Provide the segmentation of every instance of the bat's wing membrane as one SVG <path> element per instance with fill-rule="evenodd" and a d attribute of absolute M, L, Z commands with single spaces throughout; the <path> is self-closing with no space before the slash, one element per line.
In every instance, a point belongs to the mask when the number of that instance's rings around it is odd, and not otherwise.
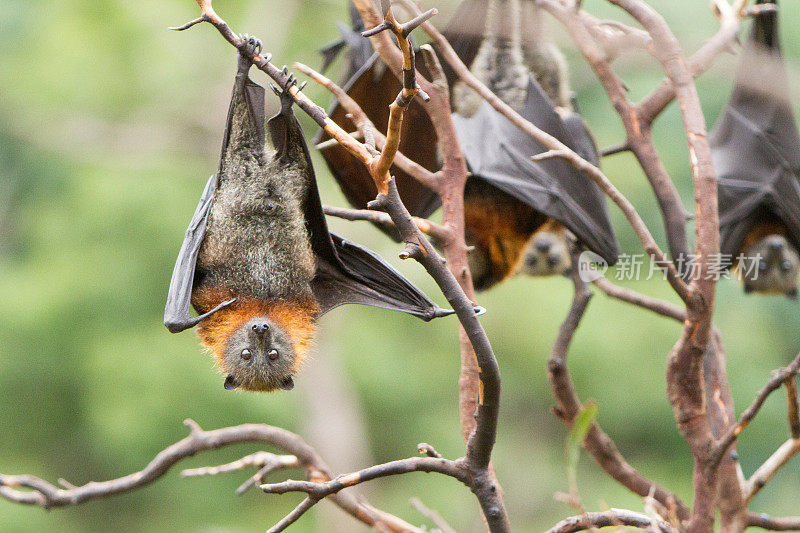
<path fill-rule="evenodd" d="M 484 101 L 478 111 L 469 119 L 454 113 L 454 123 L 474 179 L 482 179 L 546 215 L 562 223 L 586 246 L 613 265 L 619 256 L 619 247 L 609 220 L 604 198 L 600 190 L 589 178 L 560 158 L 552 158 L 533 163 L 531 156 L 544 152 L 546 148 L 519 129 Z M 562 120 L 536 81 L 530 77 L 526 106 L 520 111 L 521 115 L 541 129 L 557 138 L 595 165 L 598 159 L 594 143 L 578 114 Z"/>
<path fill-rule="evenodd" d="M 788 230 L 787 238 L 800 249 L 800 185 L 797 180 L 800 173 L 800 137 L 790 104 L 790 88 L 779 44 L 777 12 L 763 12 L 756 16 L 742 58 L 731 98 L 711 135 L 712 154 L 718 177 L 718 189 L 720 217 L 721 253 L 731 256 L 738 252 L 745 237 L 755 223 L 763 217 L 780 220 Z"/>
<path fill-rule="evenodd" d="M 195 326 L 201 321 L 232 302 L 226 302 L 206 313 L 196 317 L 190 317 L 191 296 L 198 254 L 203 240 L 216 186 L 216 176 L 212 175 L 208 181 L 186 233 L 175 265 L 170 283 L 164 317 L 164 324 L 173 334 Z"/>
<path fill-rule="evenodd" d="M 320 309 L 319 316 L 342 304 L 361 304 L 404 312 L 427 320 L 453 313 L 441 309 L 419 290 L 377 255 L 363 247 L 345 240 L 329 232 L 322 207 L 311 161 L 301 128 L 293 114 L 289 105 L 267 123 L 272 139 L 290 139 L 284 150 L 274 143 L 278 151 L 276 157 L 283 157 L 287 150 L 299 150 L 286 158 L 294 165 L 299 165 L 307 178 L 307 187 L 303 210 L 317 265 L 316 275 L 312 281 L 312 290 Z"/>

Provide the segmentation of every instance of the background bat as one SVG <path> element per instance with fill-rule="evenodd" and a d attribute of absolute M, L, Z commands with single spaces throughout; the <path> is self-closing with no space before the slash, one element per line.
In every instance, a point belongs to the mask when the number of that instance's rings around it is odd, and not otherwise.
<path fill-rule="evenodd" d="M 165 324 L 173 333 L 197 325 L 202 344 L 210 351 L 226 376 L 224 388 L 263 391 L 293 388 L 293 375 L 299 368 L 311 343 L 316 318 L 340 304 L 357 303 L 401 311 L 426 319 L 452 313 L 440 309 L 410 283 L 372 252 L 328 232 L 309 155 L 302 132 L 291 110 L 292 100 L 287 91 L 281 93 L 281 112 L 265 124 L 264 89 L 247 78 L 250 61 L 240 55 L 217 175 L 210 178 L 185 237 L 172 277 L 165 313 Z M 200 315 L 190 319 L 190 302 Z M 250 39 L 249 46 L 261 47 L 258 41 Z"/>
<path fill-rule="evenodd" d="M 457 79 L 445 64 L 445 72 L 451 85 L 453 108 L 462 117 L 457 120 L 458 133 L 473 176 L 468 179 L 465 191 L 465 218 L 468 243 L 475 247 L 469 257 L 476 289 L 484 290 L 517 272 L 535 275 L 563 274 L 568 267 L 565 225 L 584 243 L 613 264 L 619 251 L 607 216 L 602 195 L 593 183 L 558 159 L 535 165 L 528 158 L 544 149 L 508 124 L 494 121 L 496 113 L 490 108 L 477 114 L 483 101 Z M 526 113 L 526 117 L 596 164 L 598 159 L 594 144 L 579 115 L 571 111 L 565 64 L 559 51 L 544 39 L 538 13 L 531 1 L 519 6 L 522 14 L 512 18 L 513 25 L 500 22 L 509 15 L 508 2 L 463 1 L 444 33 L 463 61 L 496 93 Z M 356 64 L 365 54 L 366 39 L 350 50 L 345 72 L 350 77 L 344 87 L 379 127 L 386 127 L 389 107 L 401 85 L 374 54 L 366 63 Z M 372 182 L 362 164 L 336 146 L 322 150 L 333 174 L 351 204 L 362 209 L 375 195 L 374 185 L 366 196 L 356 197 L 350 190 L 367 191 L 358 184 Z M 415 136 L 404 136 L 403 154 L 434 171 L 436 167 L 435 134 L 425 113 L 415 101 L 412 119 L 404 122 Z M 403 173 L 402 181 L 414 191 L 400 191 L 404 201 L 415 206 L 414 214 L 427 217 L 438 205 L 438 196 Z M 355 127 L 344 118 L 344 111 L 334 103 L 330 114 L 344 127 Z M 506 146 L 519 148 L 514 154 L 525 161 L 507 160 Z M 362 28 L 356 12 L 354 31 Z M 498 33 L 497 25 L 506 33 Z"/>
<path fill-rule="evenodd" d="M 369 40 L 361 36 L 364 26 L 356 8 L 351 4 L 351 19 L 352 29 L 340 28 L 344 39 L 323 48 L 324 68 L 329 65 L 338 52 L 347 49 L 342 87 L 356 101 L 378 130 L 385 132 L 388 125 L 388 108 L 402 88 L 400 82 L 373 51 Z M 359 209 L 365 209 L 368 202 L 376 197 L 377 189 L 369 173 L 363 164 L 339 144 L 321 150 L 322 155 L 349 203 Z M 439 166 L 437 154 L 437 139 L 434 128 L 427 114 L 418 101 L 414 99 L 405 112 L 401 133 L 399 150 L 430 171 L 435 171 Z M 399 194 L 410 213 L 415 216 L 428 217 L 441 206 L 441 200 L 437 193 L 423 185 L 400 169 L 392 167 L 391 172 L 395 179 Z M 348 132 L 355 131 L 355 126 L 347 116 L 346 112 L 335 99 L 327 115 Z M 378 225 L 380 229 L 395 239 L 400 240 L 396 229 Z M 316 138 L 316 142 L 327 141 L 328 137 L 323 130 Z M 416 66 L 421 69 L 421 61 Z"/>
<path fill-rule="evenodd" d="M 578 241 L 612 264 L 617 260 L 619 248 L 608 218 L 603 195 L 592 181 L 561 159 L 553 158 L 536 163 L 529 158 L 547 149 L 522 132 L 460 81 L 454 88 L 455 126 L 471 172 L 465 190 L 465 217 L 468 241 L 476 247 L 470 258 L 476 289 L 487 289 L 518 271 L 540 275 L 566 271 L 564 227 L 576 236 Z M 493 0 L 489 2 L 470 0 L 463 3 L 455 17 L 456 25 L 468 15 L 486 21 L 484 36 L 477 40 L 471 27 L 464 33 L 449 31 L 451 43 L 467 57 L 474 54 L 470 70 L 504 101 L 532 123 L 560 140 L 593 164 L 599 164 L 596 147 L 580 116 L 570 108 L 562 59 L 552 46 L 543 44 L 540 23 L 531 3 L 520 4 L 519 0 Z M 523 39 L 523 28 L 538 28 L 539 35 Z M 546 239 L 533 237 L 537 230 L 549 229 Z"/>
<path fill-rule="evenodd" d="M 800 237 L 800 138 L 791 108 L 789 85 L 779 43 L 777 12 L 766 12 L 756 16 L 737 74 L 734 91 L 711 136 L 714 164 L 718 174 L 721 245 L 723 257 L 745 256 L 736 266 L 746 292 L 782 293 L 797 299 Z"/>

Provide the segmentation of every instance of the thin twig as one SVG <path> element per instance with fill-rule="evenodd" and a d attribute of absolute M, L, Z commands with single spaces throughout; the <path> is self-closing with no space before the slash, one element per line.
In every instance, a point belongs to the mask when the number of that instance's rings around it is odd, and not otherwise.
<path fill-rule="evenodd" d="M 749 503 L 752 499 L 768 482 L 777 471 L 796 455 L 800 452 L 800 439 L 789 439 L 776 450 L 756 471 L 746 482 L 743 487 L 746 502 Z"/>
<path fill-rule="evenodd" d="M 768 396 L 783 385 L 790 378 L 792 378 L 800 372 L 800 354 L 799 353 L 788 366 L 774 371 L 773 375 L 759 392 L 749 407 L 741 415 L 736 425 L 731 428 L 718 444 L 712 456 L 713 460 L 711 464 L 715 467 L 723 455 L 741 432 L 758 413 Z"/>
<path fill-rule="evenodd" d="M 609 296 L 624 302 L 644 308 L 663 316 L 683 322 L 686 320 L 686 310 L 669 302 L 651 297 L 613 283 L 603 276 L 598 277 L 592 283 L 599 288 L 602 292 Z"/>
<path fill-rule="evenodd" d="M 619 526 L 629 526 L 662 533 L 677 533 L 676 529 L 666 521 L 655 520 L 644 514 L 628 510 L 618 509 L 611 509 L 603 512 L 588 512 L 565 519 L 549 529 L 546 533 L 573 533 L 589 529 Z"/>
<path fill-rule="evenodd" d="M 456 533 L 455 529 L 450 526 L 448 522 L 444 520 L 442 516 L 436 511 L 427 507 L 419 498 L 414 497 L 410 499 L 410 504 L 421 514 L 428 519 L 443 533 Z"/>
<path fill-rule="evenodd" d="M 391 217 L 387 213 L 366 209 L 355 209 L 335 207 L 325 205 L 322 209 L 326 215 L 332 216 L 346 220 L 353 221 L 367 221 L 389 227 L 394 227 Z M 426 219 L 418 217 L 413 217 L 414 222 L 420 231 L 437 239 L 442 242 L 446 242 L 452 238 L 452 233 L 449 228 Z"/>
<path fill-rule="evenodd" d="M 800 516 L 778 517 L 772 517 L 763 513 L 747 513 L 747 521 L 745 525 L 775 531 L 800 531 Z"/>

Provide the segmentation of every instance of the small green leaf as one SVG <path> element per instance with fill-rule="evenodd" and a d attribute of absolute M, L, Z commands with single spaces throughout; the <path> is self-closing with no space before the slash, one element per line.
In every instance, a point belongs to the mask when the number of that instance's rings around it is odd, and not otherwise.
<path fill-rule="evenodd" d="M 597 417 L 599 408 L 595 402 L 590 400 L 585 403 L 580 413 L 576 416 L 571 429 L 567 437 L 565 450 L 567 461 L 567 476 L 571 495 L 577 495 L 577 467 L 580 455 L 580 450 L 586 435 Z"/>

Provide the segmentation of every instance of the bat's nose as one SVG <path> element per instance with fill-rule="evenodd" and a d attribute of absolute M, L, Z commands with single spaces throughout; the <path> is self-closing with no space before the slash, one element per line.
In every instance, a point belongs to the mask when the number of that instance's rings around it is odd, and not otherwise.
<path fill-rule="evenodd" d="M 269 332 L 270 328 L 269 324 L 265 323 L 257 323 L 252 325 L 252 329 L 255 333 L 259 335 L 263 335 Z"/>

